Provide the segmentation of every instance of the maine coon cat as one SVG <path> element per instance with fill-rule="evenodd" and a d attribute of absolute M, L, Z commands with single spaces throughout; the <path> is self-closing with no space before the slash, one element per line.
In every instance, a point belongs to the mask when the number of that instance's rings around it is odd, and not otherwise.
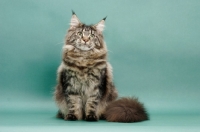
<path fill-rule="evenodd" d="M 146 120 L 148 119 L 148 115 L 143 105 L 135 98 L 122 98 L 117 100 L 118 94 L 116 89 L 113 83 L 112 74 L 112 68 L 107 59 L 107 50 L 106 45 L 103 38 L 103 32 L 105 24 L 105 18 L 98 23 L 94 25 L 86 25 L 80 22 L 80 21 L 74 12 L 72 12 L 72 16 L 70 24 L 70 28 L 68 30 L 63 48 L 63 54 L 62 61 L 58 69 L 57 74 L 57 85 L 55 89 L 54 97 L 56 102 L 59 109 L 57 116 L 66 120 L 76 120 L 97 121 L 100 119 L 105 119 L 112 122 L 134 122 Z"/>

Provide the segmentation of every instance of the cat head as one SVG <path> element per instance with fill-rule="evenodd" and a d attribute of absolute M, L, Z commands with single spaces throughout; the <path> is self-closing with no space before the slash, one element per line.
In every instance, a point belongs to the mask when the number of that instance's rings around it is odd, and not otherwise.
<path fill-rule="evenodd" d="M 70 27 L 67 34 L 66 38 L 66 42 L 65 45 L 69 45 L 73 46 L 73 47 L 81 52 L 85 52 L 93 50 L 98 50 L 106 47 L 105 46 L 103 39 L 103 33 L 102 35 L 105 25 L 105 21 L 106 17 L 96 24 L 92 25 L 86 25 L 79 20 L 77 16 L 73 11 L 70 23 Z"/>

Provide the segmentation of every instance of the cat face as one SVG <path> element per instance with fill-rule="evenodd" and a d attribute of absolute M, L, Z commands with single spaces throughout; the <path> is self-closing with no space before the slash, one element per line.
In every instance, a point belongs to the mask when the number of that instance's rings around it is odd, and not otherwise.
<path fill-rule="evenodd" d="M 76 15 L 77 14 L 73 14 L 71 20 L 70 25 L 70 29 L 68 30 L 67 39 L 67 43 L 65 43 L 73 46 L 77 49 L 78 49 L 82 51 L 89 51 L 93 49 L 100 49 L 103 45 L 103 37 L 102 33 L 104 28 L 105 18 L 95 25 L 91 25 L 89 26 L 82 23 L 80 21 Z"/>
<path fill-rule="evenodd" d="M 83 25 L 82 26 L 76 29 L 73 38 L 74 36 L 74 46 L 79 49 L 83 51 L 87 51 L 99 46 L 100 46 L 100 40 L 99 42 L 98 37 L 99 37 L 96 31 L 91 26 L 87 26 Z"/>

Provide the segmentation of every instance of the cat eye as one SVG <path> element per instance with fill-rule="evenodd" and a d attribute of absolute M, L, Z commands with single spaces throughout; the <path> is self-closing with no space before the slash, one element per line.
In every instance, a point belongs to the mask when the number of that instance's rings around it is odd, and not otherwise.
<path fill-rule="evenodd" d="M 78 32 L 77 35 L 81 36 L 83 34 L 80 32 Z"/>
<path fill-rule="evenodd" d="M 96 36 L 93 34 L 91 34 L 90 37 L 92 37 L 92 38 Z"/>

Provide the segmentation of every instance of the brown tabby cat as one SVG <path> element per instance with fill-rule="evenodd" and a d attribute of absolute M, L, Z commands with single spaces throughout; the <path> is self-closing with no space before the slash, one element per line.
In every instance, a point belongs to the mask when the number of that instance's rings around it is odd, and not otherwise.
<path fill-rule="evenodd" d="M 58 83 L 55 90 L 54 97 L 59 109 L 57 116 L 66 120 L 79 120 L 84 119 L 87 121 L 96 121 L 100 119 L 106 119 L 107 121 L 118 122 L 135 122 L 149 119 L 145 109 L 141 103 L 139 103 L 137 99 L 133 98 L 122 98 L 116 101 L 117 96 L 117 92 L 113 83 L 112 76 L 112 69 L 111 65 L 107 61 L 107 50 L 106 45 L 104 41 L 102 32 L 104 28 L 105 18 L 95 25 L 86 25 L 80 22 L 75 13 L 73 12 L 70 24 L 70 27 L 67 33 L 65 43 L 63 47 L 63 57 L 62 62 L 58 69 L 57 76 L 57 81 Z"/>

